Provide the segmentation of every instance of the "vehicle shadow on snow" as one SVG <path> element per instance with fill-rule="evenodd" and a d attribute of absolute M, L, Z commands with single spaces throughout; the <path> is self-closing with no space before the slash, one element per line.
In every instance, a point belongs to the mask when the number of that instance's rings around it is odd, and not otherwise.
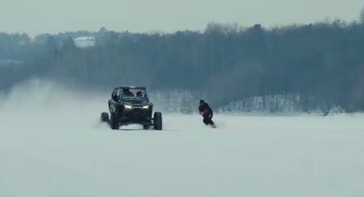
<path fill-rule="evenodd" d="M 120 126 L 120 128 L 116 130 L 112 130 L 110 127 L 110 125 L 104 122 L 97 122 L 94 126 L 93 128 L 96 129 L 106 129 L 112 131 L 144 131 L 157 132 L 170 131 L 179 132 L 183 132 L 183 130 L 181 130 L 173 128 L 162 128 L 162 130 L 156 130 L 152 127 L 148 129 L 142 129 L 144 128 L 140 125 L 136 125 Z"/>
<path fill-rule="evenodd" d="M 165 132 L 169 131 L 182 132 L 182 130 L 172 129 L 165 128 L 165 129 L 160 130 L 156 130 L 152 128 L 148 129 L 138 128 L 125 128 L 122 127 L 116 130 L 112 130 L 115 131 L 137 131 L 152 132 Z"/>

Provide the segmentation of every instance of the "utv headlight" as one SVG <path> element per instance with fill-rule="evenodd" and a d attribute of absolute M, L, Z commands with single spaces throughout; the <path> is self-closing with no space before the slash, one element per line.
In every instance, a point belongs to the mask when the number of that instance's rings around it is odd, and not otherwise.
<path fill-rule="evenodd" d="M 125 109 L 132 109 L 132 106 L 130 105 L 124 105 L 125 107 Z"/>
<path fill-rule="evenodd" d="M 141 108 L 145 109 L 148 109 L 149 107 L 149 105 L 146 105 Z"/>

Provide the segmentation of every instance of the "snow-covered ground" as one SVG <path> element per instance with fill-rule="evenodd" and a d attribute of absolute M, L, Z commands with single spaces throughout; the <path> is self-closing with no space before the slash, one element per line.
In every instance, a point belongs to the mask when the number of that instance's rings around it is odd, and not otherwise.
<path fill-rule="evenodd" d="M 218 114 L 213 117 L 219 127 L 214 129 L 202 125 L 202 118 L 197 115 L 163 114 L 164 131 L 140 131 L 138 126 L 123 127 L 118 131 L 110 130 L 107 126 L 98 122 L 100 113 L 106 110 L 106 97 L 81 96 L 43 86 L 42 88 L 18 87 L 8 99 L 0 103 L 0 197 L 119 197 L 123 196 L 164 197 L 230 197 L 234 196 L 267 197 L 323 197 L 364 196 L 364 116 L 359 114 L 353 115 L 341 115 L 322 117 L 305 115 L 287 116 L 261 116 Z"/>

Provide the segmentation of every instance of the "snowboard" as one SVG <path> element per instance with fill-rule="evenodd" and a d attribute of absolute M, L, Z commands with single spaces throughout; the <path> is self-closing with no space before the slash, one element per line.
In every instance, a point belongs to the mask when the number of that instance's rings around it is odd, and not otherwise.
<path fill-rule="evenodd" d="M 216 125 L 208 125 L 212 128 L 217 128 Z"/>

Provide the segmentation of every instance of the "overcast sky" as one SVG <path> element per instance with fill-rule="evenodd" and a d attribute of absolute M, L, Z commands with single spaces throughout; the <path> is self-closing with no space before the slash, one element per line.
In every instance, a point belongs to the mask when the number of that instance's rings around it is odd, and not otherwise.
<path fill-rule="evenodd" d="M 87 0 L 0 0 L 1 4 L 0 11 L 0 32 L 23 32 L 33 35 L 41 33 L 56 33 L 66 31 L 85 30 L 96 31 L 105 26 L 108 30 L 121 31 L 128 30 L 132 32 L 142 32 L 157 31 L 170 32 L 187 29 L 194 30 L 203 30 L 208 22 L 236 23 L 241 25 L 248 26 L 259 23 L 265 26 L 280 25 L 292 23 L 305 23 L 314 22 L 320 20 L 338 18 L 347 21 L 358 20 L 360 11 L 364 5 L 364 0 Z"/>

